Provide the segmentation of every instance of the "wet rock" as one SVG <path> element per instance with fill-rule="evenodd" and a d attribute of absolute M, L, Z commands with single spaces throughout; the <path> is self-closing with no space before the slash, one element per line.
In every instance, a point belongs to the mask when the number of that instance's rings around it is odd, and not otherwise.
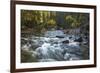
<path fill-rule="evenodd" d="M 21 53 L 21 62 L 37 62 L 37 60 L 36 53 L 32 51 L 27 50 L 23 50 L 22 48 Z"/>
<path fill-rule="evenodd" d="M 89 36 L 84 36 L 85 39 L 89 39 Z"/>
<path fill-rule="evenodd" d="M 68 44 L 69 42 L 69 40 L 66 40 L 61 43 Z"/>
<path fill-rule="evenodd" d="M 27 44 L 28 39 L 24 38 L 21 38 L 21 46 L 25 45 L 26 44 Z"/>
<path fill-rule="evenodd" d="M 79 56 L 82 55 L 82 49 L 78 46 L 67 46 L 63 48 L 65 52 L 63 53 L 67 52 L 68 53 L 74 54 Z"/>
<path fill-rule="evenodd" d="M 80 37 L 74 40 L 76 42 L 82 42 L 83 41 L 82 37 Z"/>
<path fill-rule="evenodd" d="M 83 42 L 83 45 L 88 45 L 90 43 L 88 42 Z"/>
<path fill-rule="evenodd" d="M 33 50 L 34 50 L 39 47 L 41 46 L 33 44 L 29 47 Z"/>
<path fill-rule="evenodd" d="M 71 35 L 69 38 L 70 39 L 72 39 Z"/>
<path fill-rule="evenodd" d="M 64 38 L 64 36 L 55 36 L 58 38 Z"/>

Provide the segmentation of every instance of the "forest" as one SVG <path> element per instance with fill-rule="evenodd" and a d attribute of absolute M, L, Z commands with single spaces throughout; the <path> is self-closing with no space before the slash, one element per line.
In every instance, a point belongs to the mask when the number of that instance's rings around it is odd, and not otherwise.
<path fill-rule="evenodd" d="M 53 11 L 35 10 L 21 10 L 21 62 L 40 62 L 57 61 L 61 61 L 78 60 L 89 59 L 89 13 L 70 12 Z M 72 49 L 75 48 L 77 49 Z"/>
<path fill-rule="evenodd" d="M 81 32 L 82 33 L 86 34 L 87 32 L 88 34 L 89 28 L 89 14 L 87 13 L 77 13 L 73 12 L 75 13 L 69 12 L 64 12 L 48 11 L 38 11 L 34 10 L 36 11 L 30 10 L 22 10 L 21 13 L 21 29 L 22 33 L 26 32 L 34 34 L 34 35 L 37 35 L 45 31 L 50 30 L 53 28 L 53 29 L 58 30 L 60 29 L 68 31 L 66 30 L 69 29 L 73 29 L 77 28 L 82 29 Z M 34 33 L 35 31 L 35 34 Z"/>

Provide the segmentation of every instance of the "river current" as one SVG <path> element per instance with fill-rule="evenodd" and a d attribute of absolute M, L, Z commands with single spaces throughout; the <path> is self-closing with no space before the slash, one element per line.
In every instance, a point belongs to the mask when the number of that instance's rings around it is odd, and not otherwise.
<path fill-rule="evenodd" d="M 29 38 L 22 38 L 25 42 L 26 40 L 26 43 L 22 45 L 21 49 L 34 53 L 32 55 L 36 57 L 39 63 L 40 62 L 44 62 L 59 61 L 64 61 L 77 60 L 81 60 L 85 59 L 84 57 L 84 53 L 88 51 L 88 48 L 87 48 L 80 46 L 80 42 L 74 40 L 76 39 L 80 37 L 81 36 L 72 35 L 68 35 L 63 33 L 63 32 L 59 30 L 57 31 L 48 31 L 43 35 L 45 36 L 37 37 L 39 36 L 34 36 L 34 35 Z M 82 43 L 86 42 L 86 40 L 83 40 Z M 88 54 L 87 56 L 89 56 Z"/>

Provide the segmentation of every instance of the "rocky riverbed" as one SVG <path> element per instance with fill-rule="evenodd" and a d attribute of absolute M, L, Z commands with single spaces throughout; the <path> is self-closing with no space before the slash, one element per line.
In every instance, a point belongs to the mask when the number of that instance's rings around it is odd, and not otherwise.
<path fill-rule="evenodd" d="M 44 33 L 44 36 L 35 36 L 33 35 L 27 38 L 26 37 L 22 37 L 21 40 L 21 62 L 44 62 L 59 61 L 63 61 L 78 60 L 84 60 L 89 59 L 89 42 L 87 38 L 85 37 L 87 36 L 82 37 L 78 35 L 64 34 L 64 32 L 60 30 L 55 30 L 57 31 L 48 31 Z"/>

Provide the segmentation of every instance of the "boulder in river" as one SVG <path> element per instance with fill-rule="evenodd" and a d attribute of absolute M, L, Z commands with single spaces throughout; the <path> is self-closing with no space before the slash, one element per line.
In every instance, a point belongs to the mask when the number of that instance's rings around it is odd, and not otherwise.
<path fill-rule="evenodd" d="M 64 36 L 55 36 L 58 38 L 64 38 Z"/>
<path fill-rule="evenodd" d="M 73 38 L 71 37 L 70 35 L 69 39 Z"/>
<path fill-rule="evenodd" d="M 69 40 L 66 40 L 61 43 L 68 44 L 69 42 Z"/>
<path fill-rule="evenodd" d="M 82 42 L 83 41 L 82 37 L 80 37 L 74 40 L 76 42 Z"/>

